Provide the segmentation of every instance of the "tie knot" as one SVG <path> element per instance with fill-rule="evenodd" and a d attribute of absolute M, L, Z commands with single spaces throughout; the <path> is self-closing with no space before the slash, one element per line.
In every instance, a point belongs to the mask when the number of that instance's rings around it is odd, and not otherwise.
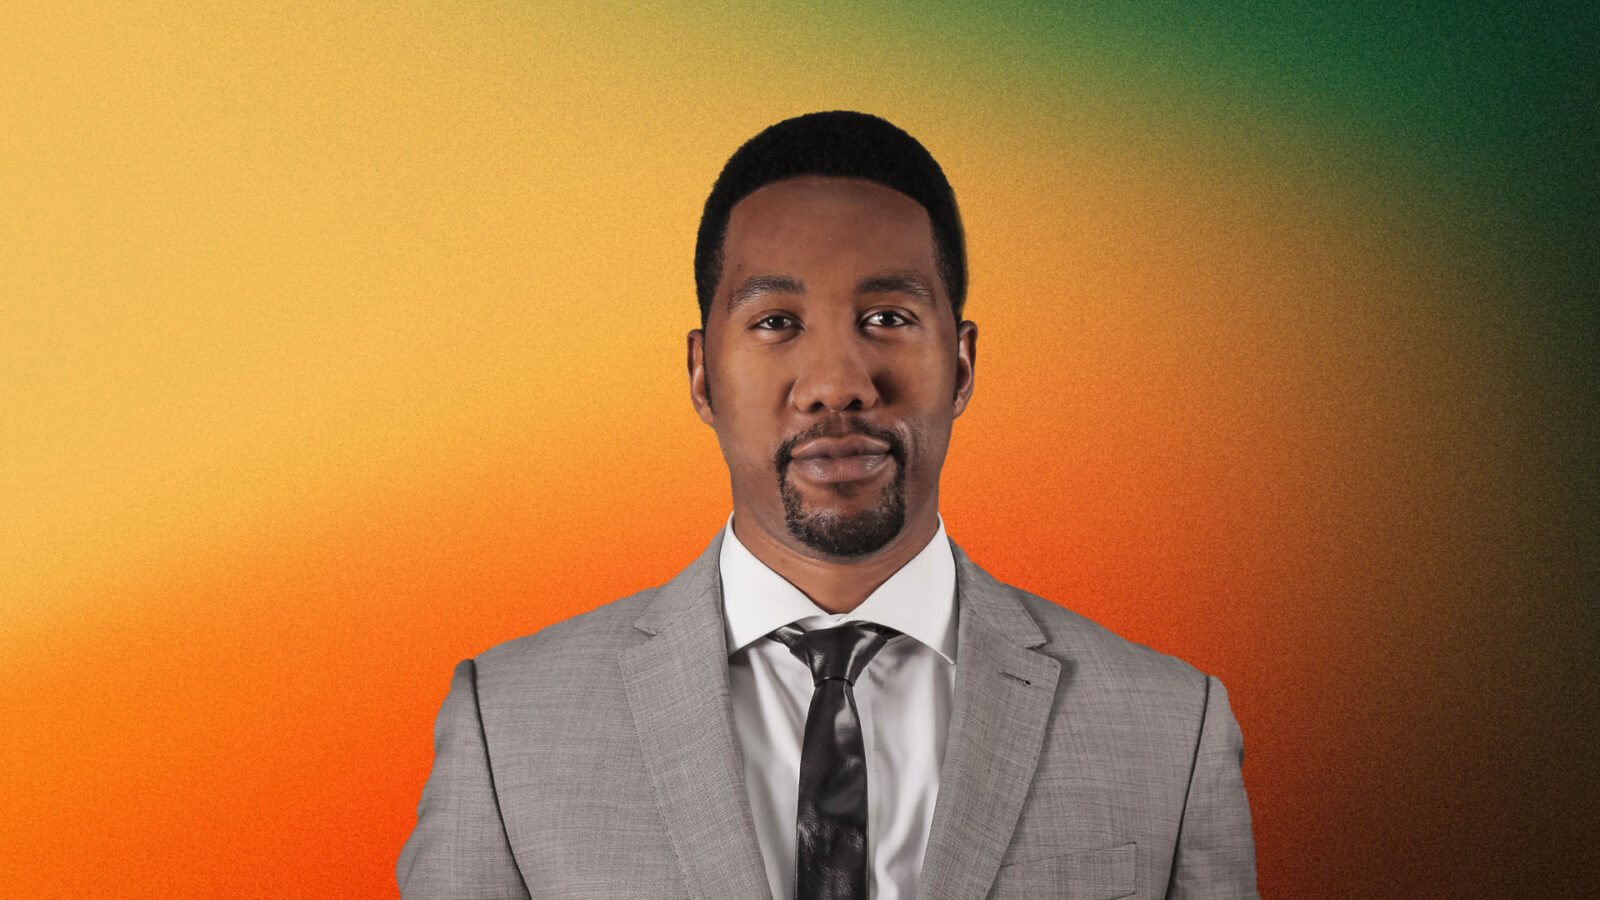
<path fill-rule="evenodd" d="M 793 655 L 805 663 L 812 672 L 815 686 L 829 679 L 843 680 L 852 686 L 873 657 L 888 640 L 898 635 L 899 631 L 871 623 L 853 622 L 829 628 L 806 631 L 792 625 L 782 627 L 772 632 L 772 638 L 786 645 Z"/>

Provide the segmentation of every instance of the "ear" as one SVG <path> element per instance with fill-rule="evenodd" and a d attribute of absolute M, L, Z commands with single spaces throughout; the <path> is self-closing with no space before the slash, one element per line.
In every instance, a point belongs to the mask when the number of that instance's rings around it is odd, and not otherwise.
<path fill-rule="evenodd" d="M 968 319 L 958 323 L 956 346 L 956 384 L 954 400 L 954 416 L 960 416 L 969 403 L 974 387 L 974 374 L 976 354 L 977 325 Z"/>
<path fill-rule="evenodd" d="M 706 378 L 705 361 L 705 334 L 703 329 L 694 329 L 687 334 L 687 364 L 691 397 L 691 401 L 698 415 L 705 424 L 715 426 L 715 416 L 710 397 Z"/>

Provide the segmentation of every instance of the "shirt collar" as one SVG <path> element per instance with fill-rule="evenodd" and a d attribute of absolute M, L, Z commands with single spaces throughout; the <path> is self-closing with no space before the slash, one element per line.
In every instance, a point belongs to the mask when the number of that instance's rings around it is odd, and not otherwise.
<path fill-rule="evenodd" d="M 919 553 L 882 584 L 856 609 L 846 614 L 832 614 L 817 606 L 802 592 L 754 556 L 735 536 L 731 514 L 725 527 L 719 562 L 729 655 L 785 625 L 805 621 L 805 627 L 826 627 L 848 621 L 866 621 L 895 629 L 936 651 L 949 663 L 955 663 L 956 647 L 955 559 L 940 516 L 937 532 Z"/>

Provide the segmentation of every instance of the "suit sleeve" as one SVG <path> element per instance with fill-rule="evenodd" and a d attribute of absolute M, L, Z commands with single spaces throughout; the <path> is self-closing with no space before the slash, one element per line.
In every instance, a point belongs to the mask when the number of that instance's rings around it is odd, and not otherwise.
<path fill-rule="evenodd" d="M 1198 900 L 1202 898 L 1257 898 L 1254 848 L 1249 807 L 1241 773 L 1243 754 L 1242 735 L 1229 706 L 1226 690 L 1218 679 L 1208 676 L 1206 704 L 1167 893 L 1168 900 Z"/>
<path fill-rule="evenodd" d="M 435 762 L 419 802 L 417 824 L 402 849 L 397 866 L 397 880 L 403 900 L 469 900 L 527 900 L 530 894 L 513 859 L 496 795 L 478 702 L 475 663 L 469 659 L 456 666 L 450 690 L 437 717 L 434 740 Z"/>

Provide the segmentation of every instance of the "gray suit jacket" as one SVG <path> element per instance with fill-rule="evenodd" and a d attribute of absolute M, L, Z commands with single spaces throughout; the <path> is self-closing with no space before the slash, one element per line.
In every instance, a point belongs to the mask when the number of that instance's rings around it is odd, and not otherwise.
<path fill-rule="evenodd" d="M 403 898 L 678 898 L 750 900 L 770 894 L 749 807 L 731 709 L 718 563 L 721 537 L 672 581 L 498 647 L 459 665 L 436 724 L 434 768 L 421 797 L 417 825 L 401 852 L 397 874 Z M 1228 898 L 1256 896 L 1253 842 L 1241 773 L 1242 739 L 1221 684 L 1179 661 L 1121 638 L 1070 611 L 993 579 L 956 548 L 959 621 L 956 677 L 950 735 L 918 893 L 919 898 Z"/>

